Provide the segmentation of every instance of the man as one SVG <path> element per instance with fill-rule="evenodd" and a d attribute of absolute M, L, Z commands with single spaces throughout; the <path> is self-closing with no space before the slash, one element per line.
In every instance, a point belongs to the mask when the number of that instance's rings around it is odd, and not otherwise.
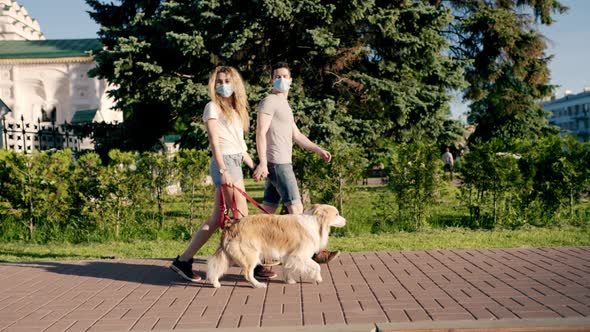
<path fill-rule="evenodd" d="M 448 147 L 447 147 L 445 151 L 445 153 L 443 153 L 442 158 L 444 165 L 444 170 L 448 172 L 449 172 L 449 178 L 452 182 L 453 178 L 454 158 L 450 151 Z"/>
<path fill-rule="evenodd" d="M 303 206 L 292 164 L 292 151 L 294 142 L 304 149 L 316 153 L 328 163 L 331 159 L 331 154 L 314 143 L 302 134 L 295 123 L 292 110 L 288 102 L 288 92 L 292 81 L 289 66 L 285 63 L 279 63 L 272 68 L 272 80 L 273 88 L 272 93 L 261 101 L 257 108 L 256 145 L 260 163 L 254 172 L 253 178 L 257 181 L 266 178 L 266 182 L 263 203 L 265 209 L 273 214 L 281 201 L 287 207 L 289 214 L 298 214 L 303 213 Z M 323 249 L 312 258 L 319 263 L 327 263 L 339 255 L 340 251 L 332 252 Z"/>

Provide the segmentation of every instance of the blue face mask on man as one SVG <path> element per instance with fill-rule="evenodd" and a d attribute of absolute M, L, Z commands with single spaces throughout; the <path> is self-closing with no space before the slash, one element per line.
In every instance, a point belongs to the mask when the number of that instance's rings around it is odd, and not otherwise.
<path fill-rule="evenodd" d="M 216 89 L 217 94 L 218 94 L 221 96 L 226 98 L 231 96 L 234 93 L 233 88 L 231 84 L 220 84 Z"/>
<path fill-rule="evenodd" d="M 282 78 L 278 78 L 280 79 L 275 79 L 273 82 L 273 90 L 281 92 L 288 92 L 290 88 L 291 82 L 291 80 L 290 79 Z"/>

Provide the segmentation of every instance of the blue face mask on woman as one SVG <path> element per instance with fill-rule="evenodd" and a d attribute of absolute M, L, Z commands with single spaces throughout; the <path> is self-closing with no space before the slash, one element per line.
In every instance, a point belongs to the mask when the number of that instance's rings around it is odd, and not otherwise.
<path fill-rule="evenodd" d="M 278 78 L 280 79 L 275 79 L 273 82 L 273 90 L 281 92 L 288 92 L 289 88 L 290 90 L 291 80 L 283 78 Z"/>
<path fill-rule="evenodd" d="M 234 93 L 233 88 L 231 85 L 232 84 L 220 84 L 216 89 L 216 93 L 225 98 L 229 97 Z"/>

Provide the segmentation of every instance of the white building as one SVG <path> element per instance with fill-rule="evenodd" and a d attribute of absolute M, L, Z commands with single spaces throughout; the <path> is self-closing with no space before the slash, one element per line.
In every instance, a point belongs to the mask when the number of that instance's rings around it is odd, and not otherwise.
<path fill-rule="evenodd" d="M 29 16 L 27 10 L 21 6 L 14 0 L 0 0 L 0 40 L 44 40 L 45 38 L 40 30 L 39 24 L 36 20 Z"/>
<path fill-rule="evenodd" d="M 550 123 L 559 127 L 563 131 L 575 136 L 579 141 L 586 142 L 590 141 L 590 88 L 585 88 L 583 92 L 576 94 L 569 93 L 561 98 L 548 101 L 544 103 L 544 108 L 552 113 L 549 119 Z"/>
<path fill-rule="evenodd" d="M 75 150 L 93 148 L 88 140 L 80 141 L 67 130 L 65 124 L 82 121 L 91 122 L 122 122 L 122 112 L 112 110 L 113 100 L 107 96 L 107 91 L 112 88 L 106 81 L 88 77 L 88 72 L 94 65 L 94 61 L 89 52 L 103 47 L 98 39 L 45 40 L 37 22 L 30 18 L 25 9 L 12 0 L 0 0 L 0 102 L 0 147 L 27 153 L 37 150 L 58 149 L 68 147 Z"/>

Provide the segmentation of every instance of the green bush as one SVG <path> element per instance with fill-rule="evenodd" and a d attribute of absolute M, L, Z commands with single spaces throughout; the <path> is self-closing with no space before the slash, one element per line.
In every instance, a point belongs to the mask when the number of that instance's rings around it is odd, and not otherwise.
<path fill-rule="evenodd" d="M 442 163 L 440 159 L 438 150 L 434 145 L 418 143 L 400 144 L 392 153 L 391 159 L 388 165 L 389 175 L 388 187 L 393 194 L 393 202 L 382 202 L 387 206 L 395 206 L 396 210 L 384 216 L 384 221 L 397 230 L 414 231 L 424 227 L 431 216 L 431 210 L 441 186 L 441 175 Z"/>
<path fill-rule="evenodd" d="M 349 222 L 345 228 L 333 230 L 335 236 L 359 235 L 368 233 L 410 231 L 431 227 L 507 228 L 512 229 L 529 225 L 536 226 L 587 225 L 590 218 L 590 205 L 587 199 L 590 177 L 590 145 L 555 136 L 536 141 L 519 141 L 506 143 L 495 141 L 471 146 L 469 151 L 462 159 L 461 186 L 441 180 L 441 164 L 439 150 L 430 145 L 420 144 L 393 145 L 388 149 L 386 166 L 389 182 L 386 186 L 359 186 L 368 164 L 364 155 L 366 151 L 359 146 L 337 141 L 327 147 L 333 154 L 332 163 L 326 163 L 314 154 L 295 149 L 294 164 L 306 205 L 313 203 L 327 203 L 337 205 Z M 171 239 L 186 241 L 209 215 L 214 203 L 214 186 L 205 183 L 210 158 L 207 151 L 182 150 L 171 160 L 160 154 L 110 151 L 108 164 L 104 164 L 96 153 L 86 153 L 74 159 L 70 151 L 42 152 L 26 155 L 0 149 L 0 241 L 69 242 Z M 263 184 L 247 180 L 248 192 L 259 200 L 262 196 Z M 170 195 L 165 189 L 174 182 L 182 188 L 182 194 Z M 252 207 L 252 213 L 260 213 Z"/>

